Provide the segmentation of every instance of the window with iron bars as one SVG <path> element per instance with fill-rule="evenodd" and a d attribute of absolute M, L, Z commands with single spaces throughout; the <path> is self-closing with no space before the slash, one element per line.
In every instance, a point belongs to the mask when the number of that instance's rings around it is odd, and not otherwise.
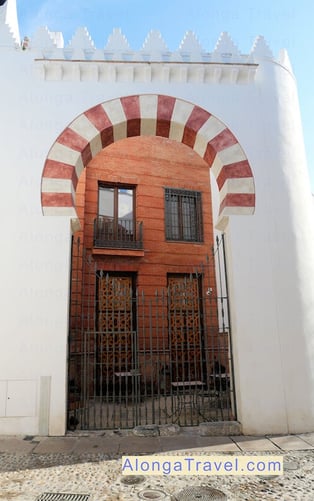
<path fill-rule="evenodd" d="M 202 210 L 201 192 L 179 189 L 165 188 L 165 222 L 166 240 L 174 241 L 195 242 L 203 242 L 203 237 Z"/>

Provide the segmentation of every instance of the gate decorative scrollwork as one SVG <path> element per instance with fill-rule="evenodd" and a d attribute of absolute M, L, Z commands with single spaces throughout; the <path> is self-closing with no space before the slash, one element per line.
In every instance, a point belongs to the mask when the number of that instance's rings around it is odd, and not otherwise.
<path fill-rule="evenodd" d="M 112 377 L 115 371 L 119 372 L 131 370 L 132 348 L 132 281 L 131 277 L 110 276 L 101 272 L 97 274 L 98 298 L 96 303 L 98 306 L 97 316 L 98 332 L 97 341 L 97 350 L 100 357 L 99 364 L 99 371 L 105 369 L 106 377 L 109 373 Z"/>

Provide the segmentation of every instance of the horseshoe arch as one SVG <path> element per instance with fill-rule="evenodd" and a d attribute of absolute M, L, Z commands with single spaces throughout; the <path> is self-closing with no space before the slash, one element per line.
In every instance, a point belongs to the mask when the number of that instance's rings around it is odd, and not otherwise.
<path fill-rule="evenodd" d="M 219 119 L 200 107 L 184 100 L 164 95 L 148 95 L 144 94 L 119 98 L 96 105 L 77 117 L 61 134 L 50 149 L 43 171 L 41 189 L 42 210 L 44 215 L 59 215 L 76 217 L 75 200 L 75 192 L 80 175 L 91 159 L 99 153 L 102 149 L 116 141 L 130 137 L 147 135 L 165 137 L 182 143 L 192 148 L 208 163 L 216 179 L 220 195 L 220 203 L 219 218 L 220 222 L 230 215 L 237 214 L 253 214 L 255 207 L 255 196 L 254 181 L 251 168 L 244 152 L 234 135 Z"/>

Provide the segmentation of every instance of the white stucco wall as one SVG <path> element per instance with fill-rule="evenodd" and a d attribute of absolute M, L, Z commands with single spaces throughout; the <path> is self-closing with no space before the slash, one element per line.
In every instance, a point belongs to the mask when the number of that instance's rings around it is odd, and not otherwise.
<path fill-rule="evenodd" d="M 0 358 L 0 434 L 37 434 L 41 432 L 52 435 L 65 433 L 65 421 L 66 356 L 67 350 L 69 272 L 70 256 L 70 230 L 68 221 L 55 218 L 45 219 L 41 216 L 13 216 L 7 211 L 5 217 L 2 211 L 1 224 L 3 234 L 0 266 L 1 328 L 0 326 L 2 348 Z M 43 392 L 42 384 L 46 384 L 46 396 Z"/>
<path fill-rule="evenodd" d="M 313 343 L 314 321 L 313 289 L 314 261 L 313 244 L 314 240 L 310 185 L 306 165 L 294 78 L 278 65 L 264 64 L 259 74 L 259 80 L 264 84 L 260 88 L 258 119 L 264 131 L 254 149 L 249 144 L 246 150 L 253 166 L 257 197 L 255 217 L 246 220 L 231 217 L 228 232 L 232 257 L 234 332 L 239 411 L 239 418 L 247 433 L 257 433 L 261 430 L 274 433 L 309 431 L 313 429 L 313 386 L 314 368 Z M 248 357 L 243 365 L 245 352 Z"/>
<path fill-rule="evenodd" d="M 156 93 L 174 96 L 199 105 L 223 121 L 238 139 L 248 158 L 253 171 L 256 191 L 256 213 L 252 216 L 232 216 L 226 229 L 228 246 L 228 263 L 238 416 L 245 433 L 282 433 L 314 430 L 314 324 L 313 257 L 314 227 L 312 201 L 306 166 L 294 78 L 284 67 L 270 61 L 261 61 L 255 79 L 251 83 L 235 84 L 230 82 L 209 84 L 161 81 L 132 82 L 74 81 L 44 81 L 34 70 L 33 53 L 1 48 L 2 75 L 0 79 L 1 121 L 0 127 L 1 165 L 0 201 L 3 248 L 0 270 L 3 311 L 0 320 L 1 343 L 6 348 L 0 352 L 0 433 L 57 434 L 65 432 L 67 335 L 70 249 L 70 220 L 64 217 L 42 217 L 40 188 L 43 166 L 50 148 L 58 136 L 74 118 L 96 104 L 114 98 L 133 94 Z M 19 394 L 30 395 L 27 399 L 20 399 Z"/>

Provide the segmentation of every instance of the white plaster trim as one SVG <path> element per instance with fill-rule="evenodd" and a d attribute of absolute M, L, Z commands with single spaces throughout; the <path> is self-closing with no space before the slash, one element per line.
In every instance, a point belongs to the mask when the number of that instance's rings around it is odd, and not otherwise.
<path fill-rule="evenodd" d="M 102 149 L 102 145 L 100 133 L 98 130 L 90 121 L 84 114 L 82 114 L 70 124 L 69 128 L 78 134 L 89 142 L 92 154 L 93 157 L 97 155 Z"/>
<path fill-rule="evenodd" d="M 247 160 L 247 158 L 243 150 L 239 144 L 238 142 L 230 147 L 223 150 L 218 153 L 219 157 L 224 165 L 235 163 L 240 161 Z"/>
<path fill-rule="evenodd" d="M 245 154 L 238 142 L 230 147 L 223 150 L 218 153 L 217 154 L 212 165 L 212 171 L 216 179 L 217 179 L 220 173 L 223 166 L 239 162 L 247 159 Z"/>
<path fill-rule="evenodd" d="M 103 108 L 108 116 L 113 126 L 113 133 L 114 141 L 118 141 L 127 137 L 127 119 L 121 102 L 118 98 L 117 100 L 107 102 L 102 104 Z"/>
<path fill-rule="evenodd" d="M 82 230 L 82 226 L 80 221 L 79 218 L 76 217 L 71 219 L 71 228 L 72 234 L 77 233 L 75 232 L 80 231 Z"/>
<path fill-rule="evenodd" d="M 229 222 L 229 218 L 228 216 L 224 216 L 224 211 L 222 211 L 222 212 L 219 216 L 217 221 L 215 225 L 215 228 L 220 231 L 223 232 L 225 231 L 227 227 Z"/>
<path fill-rule="evenodd" d="M 119 141 L 117 140 L 125 139 L 127 136 L 127 123 L 125 122 L 119 124 L 114 126 L 113 129 L 114 142 Z"/>
<path fill-rule="evenodd" d="M 247 193 L 253 194 L 255 193 L 254 184 L 253 178 L 227 178 L 223 186 L 220 191 L 221 200 L 223 200 L 228 193 L 242 193 L 249 194 Z"/>
<path fill-rule="evenodd" d="M 73 185 L 71 179 L 44 178 L 42 180 L 42 192 L 45 193 L 72 193 L 73 195 Z"/>
<path fill-rule="evenodd" d="M 156 95 L 140 95 L 139 100 L 141 116 L 143 118 L 150 118 L 157 117 L 158 103 L 158 96 Z"/>
<path fill-rule="evenodd" d="M 75 171 L 78 179 L 83 171 L 85 166 L 84 167 L 82 159 L 81 154 L 75 166 Z"/>
<path fill-rule="evenodd" d="M 74 207 L 43 207 L 43 215 L 46 216 L 67 216 L 73 218 L 77 218 L 77 216 L 76 211 Z"/>
<path fill-rule="evenodd" d="M 140 128 L 140 132 L 141 136 L 148 136 L 153 135 L 151 136 L 156 136 L 157 124 L 157 120 L 155 119 L 142 119 L 141 121 Z"/>
<path fill-rule="evenodd" d="M 174 140 L 179 142 L 183 142 L 182 141 L 184 130 L 185 125 L 175 122 L 171 122 L 169 135 L 169 139 Z"/>
<path fill-rule="evenodd" d="M 220 156 L 220 152 L 218 155 L 217 153 L 212 164 L 211 169 L 213 174 L 216 179 L 216 181 L 222 168 L 224 164 L 222 162 Z"/>
<path fill-rule="evenodd" d="M 177 100 L 176 99 L 174 108 L 171 119 L 171 123 L 170 127 L 169 138 L 170 139 L 181 142 L 183 135 L 185 126 L 195 106 L 193 104 Z"/>
<path fill-rule="evenodd" d="M 69 128 L 71 129 L 88 141 L 88 142 L 92 140 L 99 132 L 95 126 L 89 120 L 84 113 L 78 117 L 70 124 Z"/>
<path fill-rule="evenodd" d="M 183 101 L 176 99 L 174 108 L 171 119 L 171 122 L 176 122 L 185 125 L 189 118 L 195 106 L 194 104 Z"/>
<path fill-rule="evenodd" d="M 255 208 L 254 206 L 244 206 L 246 207 L 240 206 L 226 206 L 221 213 L 220 216 L 237 215 L 250 215 L 254 214 Z"/>
<path fill-rule="evenodd" d="M 101 136 L 99 132 L 98 133 L 90 142 L 90 146 L 92 155 L 92 157 L 95 157 L 103 148 L 101 140 Z"/>
<path fill-rule="evenodd" d="M 52 147 L 48 155 L 48 159 L 54 160 L 60 162 L 65 163 L 69 165 L 76 166 L 78 162 L 81 157 L 81 152 L 76 151 L 60 143 L 56 142 Z"/>
<path fill-rule="evenodd" d="M 204 156 L 207 146 L 208 142 L 217 136 L 221 132 L 226 129 L 226 126 L 219 120 L 215 116 L 211 116 L 203 125 L 199 130 L 197 135 L 193 149 L 202 157 Z"/>
<path fill-rule="evenodd" d="M 157 121 L 158 99 L 158 95 L 141 95 L 139 100 L 140 104 L 141 121 L 140 128 L 141 135 L 151 135 L 156 136 Z"/>
<path fill-rule="evenodd" d="M 103 103 L 102 102 L 102 106 L 109 118 L 113 126 L 127 121 L 126 116 L 123 108 L 120 99 L 116 99 L 116 100 Z"/>

